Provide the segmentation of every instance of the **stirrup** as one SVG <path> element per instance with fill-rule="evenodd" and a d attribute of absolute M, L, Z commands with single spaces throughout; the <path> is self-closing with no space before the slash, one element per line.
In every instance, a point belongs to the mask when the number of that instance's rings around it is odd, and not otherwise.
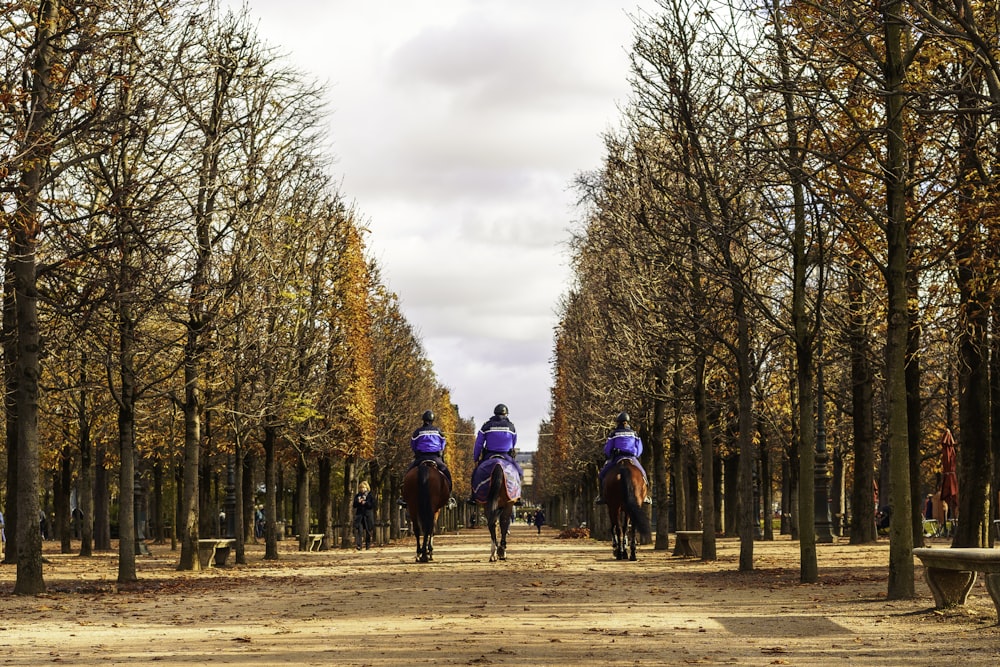
<path fill-rule="evenodd" d="M 646 496 L 644 499 L 643 503 L 646 504 L 651 505 L 652 503 L 652 499 L 650 496 Z"/>
<path fill-rule="evenodd" d="M 596 497 L 594 503 L 596 505 L 602 505 L 606 504 L 604 498 L 600 496 Z"/>
<path fill-rule="evenodd" d="M 397 505 L 400 507 L 407 507 L 407 503 L 406 502 L 403 498 L 399 498 L 397 501 Z"/>

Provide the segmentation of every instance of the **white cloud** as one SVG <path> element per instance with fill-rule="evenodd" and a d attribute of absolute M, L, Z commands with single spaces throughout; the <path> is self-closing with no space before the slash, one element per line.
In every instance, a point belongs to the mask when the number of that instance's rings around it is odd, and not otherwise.
<path fill-rule="evenodd" d="M 570 279 L 566 265 L 568 230 L 578 216 L 570 186 L 577 172 L 598 168 L 603 154 L 602 133 L 618 123 L 618 105 L 627 98 L 628 51 L 633 31 L 628 15 L 638 4 L 598 0 L 371 0 L 249 0 L 250 11 L 260 17 L 260 34 L 319 80 L 330 82 L 330 130 L 338 177 L 370 226 L 369 249 L 381 263 L 389 287 L 399 293 L 404 312 L 421 334 L 440 381 L 450 388 L 463 415 L 486 419 L 497 401 L 508 403 L 524 449 L 534 449 L 537 424 L 548 412 L 552 339 L 557 303 Z"/>

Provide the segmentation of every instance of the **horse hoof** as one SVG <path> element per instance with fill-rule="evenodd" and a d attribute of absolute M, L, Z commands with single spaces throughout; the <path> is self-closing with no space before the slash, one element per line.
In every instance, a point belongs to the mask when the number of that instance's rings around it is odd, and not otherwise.
<path fill-rule="evenodd" d="M 629 558 L 630 561 L 636 561 L 637 559 L 637 558 L 635 554 L 631 554 Z"/>

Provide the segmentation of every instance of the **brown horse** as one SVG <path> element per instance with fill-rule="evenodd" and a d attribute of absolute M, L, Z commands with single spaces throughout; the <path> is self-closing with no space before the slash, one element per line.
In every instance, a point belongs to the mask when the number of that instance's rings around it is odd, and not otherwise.
<path fill-rule="evenodd" d="M 416 543 L 416 562 L 433 562 L 433 536 L 438 515 L 441 509 L 448 503 L 451 491 L 447 478 L 432 461 L 425 461 L 408 471 L 404 477 L 402 494 L 407 506 Z"/>
<path fill-rule="evenodd" d="M 651 537 L 651 525 L 643 507 L 647 489 L 645 480 L 642 473 L 629 458 L 623 458 L 605 475 L 603 493 L 608 510 L 612 531 L 612 543 L 614 556 L 620 560 L 627 558 L 636 561 L 636 530 L 645 539 Z"/>
<path fill-rule="evenodd" d="M 503 465 L 498 462 L 494 466 L 491 472 L 489 490 L 485 504 L 486 520 L 490 531 L 492 542 L 490 561 L 506 560 L 506 540 L 512 518 L 513 509 L 517 499 L 509 497 L 506 475 Z M 499 540 L 497 534 L 499 522 Z"/>

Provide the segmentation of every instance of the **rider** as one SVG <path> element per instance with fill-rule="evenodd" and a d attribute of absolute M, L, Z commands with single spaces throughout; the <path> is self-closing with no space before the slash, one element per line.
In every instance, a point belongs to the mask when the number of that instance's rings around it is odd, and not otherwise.
<path fill-rule="evenodd" d="M 646 474 L 638 460 L 643 451 L 643 443 L 636 433 L 630 426 L 630 418 L 627 412 L 622 411 L 616 418 L 616 427 L 611 431 L 604 447 L 604 452 L 606 459 L 605 463 L 599 474 L 599 494 L 595 504 L 604 504 L 605 500 L 601 494 L 603 490 L 603 480 L 607 473 L 620 458 L 627 457 L 634 457 L 637 466 L 646 479 Z M 652 502 L 647 495 L 644 502 Z"/>
<path fill-rule="evenodd" d="M 410 445 L 415 457 L 406 472 L 414 468 L 424 461 L 433 461 L 447 480 L 449 489 L 453 488 L 451 473 L 443 459 L 443 453 L 446 446 L 446 441 L 443 434 L 439 428 L 433 424 L 435 416 L 432 410 L 426 410 L 422 416 L 422 425 L 412 433 Z M 406 503 L 400 498 L 397 503 L 404 507 Z"/>
<path fill-rule="evenodd" d="M 473 459 L 477 469 L 481 461 L 487 458 L 501 457 L 510 461 L 521 475 L 521 471 L 514 457 L 514 449 L 517 439 L 516 431 L 513 424 L 508 418 L 508 407 L 503 404 L 497 404 L 494 409 L 494 415 L 482 425 L 477 435 L 474 447 Z M 467 503 L 472 504 L 477 503 L 474 489 Z"/>

